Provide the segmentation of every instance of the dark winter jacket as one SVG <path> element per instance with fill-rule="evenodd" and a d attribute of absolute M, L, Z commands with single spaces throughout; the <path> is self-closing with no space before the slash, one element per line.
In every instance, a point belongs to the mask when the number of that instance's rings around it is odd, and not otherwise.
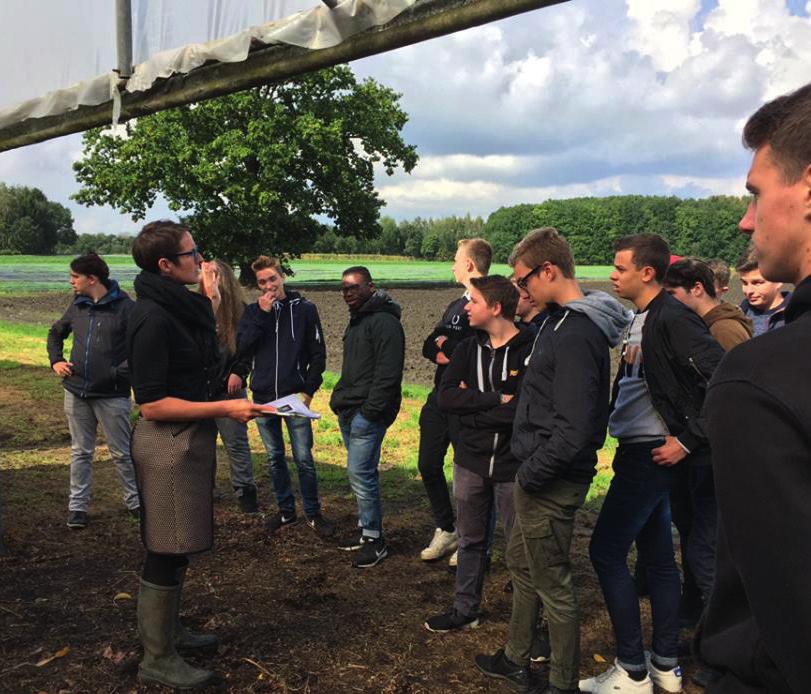
<path fill-rule="evenodd" d="M 450 303 L 431 333 L 424 341 L 422 353 L 425 358 L 435 364 L 437 355 L 441 352 L 450 359 L 458 345 L 464 340 L 472 336 L 474 331 L 469 325 L 468 316 L 464 308 L 470 297 L 466 294 Z M 444 371 L 447 365 L 437 365 L 434 378 L 434 387 L 438 389 Z M 438 347 L 436 341 L 442 337 L 448 338 L 442 343 L 442 348 Z"/>
<path fill-rule="evenodd" d="M 64 388 L 80 398 L 130 397 L 130 383 L 126 343 L 127 322 L 134 303 L 114 280 L 108 280 L 108 293 L 95 304 L 88 296 L 77 296 L 63 316 L 53 324 L 48 333 L 47 348 L 51 365 L 65 360 L 63 353 L 64 341 L 72 332 L 73 340 L 70 361 L 73 365 L 71 375 L 63 379 Z"/>
<path fill-rule="evenodd" d="M 247 306 L 239 322 L 237 332 L 237 362 L 233 371 L 246 380 L 251 358 L 253 360 L 253 370 L 250 385 L 255 402 L 267 402 L 295 393 L 303 392 L 312 396 L 322 384 L 322 376 L 326 366 L 326 349 L 318 311 L 315 305 L 295 292 L 287 291 L 285 299 L 275 302 L 269 312 L 263 311 L 256 302 Z"/>
<path fill-rule="evenodd" d="M 647 306 L 648 315 L 642 330 L 642 356 L 645 378 L 653 405 L 670 432 L 691 453 L 701 452 L 707 441 L 702 411 L 707 385 L 718 364 L 724 356 L 724 350 L 710 334 L 705 323 L 696 313 L 663 290 Z M 612 405 L 616 400 L 622 374 L 620 369 L 614 382 Z M 702 455 L 693 459 L 708 462 L 708 458 Z"/>
<path fill-rule="evenodd" d="M 404 361 L 405 337 L 400 320 L 401 308 L 384 290 L 378 290 L 355 312 L 350 313 L 350 320 L 343 337 L 343 361 L 340 379 L 333 390 L 330 401 L 330 407 L 338 416 L 347 419 L 359 411 L 366 420 L 382 423 L 387 426 L 393 422 L 399 411 L 402 397 L 401 389 Z"/>
<path fill-rule="evenodd" d="M 727 302 L 722 302 L 702 317 L 710 332 L 724 350 L 728 351 L 739 344 L 753 337 L 753 321 L 743 313 L 741 309 Z"/>
<path fill-rule="evenodd" d="M 781 291 L 782 301 L 775 309 L 768 311 L 764 311 L 756 309 L 745 299 L 742 300 L 740 307 L 744 314 L 752 320 L 754 324 L 754 335 L 756 336 L 773 329 L 781 327 L 785 324 L 786 319 L 785 312 L 791 298 L 791 293 L 787 291 Z"/>
<path fill-rule="evenodd" d="M 549 314 L 548 310 L 544 309 L 537 314 L 529 321 L 517 320 L 516 323 L 520 326 L 529 329 L 533 335 L 536 335 Z"/>
<path fill-rule="evenodd" d="M 591 292 L 584 299 L 562 306 L 548 306 L 550 314 L 538 333 L 520 390 L 513 430 L 512 452 L 522 463 L 516 478 L 526 492 L 538 492 L 557 478 L 587 484 L 593 477 L 597 460 L 597 451 L 604 443 L 607 428 L 610 384 L 610 347 L 617 345 L 632 316 L 616 300 L 602 292 Z"/>
<path fill-rule="evenodd" d="M 809 634 L 811 630 L 811 594 L 808 587 L 811 565 L 811 368 L 807 347 L 811 342 L 811 278 L 806 278 L 796 289 L 786 311 L 786 326 L 740 345 L 727 355 L 711 380 L 706 402 L 707 428 L 711 444 L 719 520 L 719 529 L 715 583 L 696 641 L 703 661 L 724 673 L 721 680 L 707 688 L 708 694 L 775 694 L 808 692 Z"/>
<path fill-rule="evenodd" d="M 521 329 L 509 342 L 496 349 L 491 348 L 488 334 L 480 331 L 458 344 L 450 363 L 444 371 L 438 391 L 438 400 L 441 410 L 459 416 L 454 449 L 454 460 L 456 464 L 480 475 L 501 482 L 513 481 L 520 464 L 511 451 L 510 442 L 517 401 L 515 397 L 505 404 L 501 404 L 501 394 L 516 396 L 526 367 L 526 362 L 532 348 L 534 333 L 527 329 Z M 465 383 L 465 388 L 460 387 L 461 382 Z"/>

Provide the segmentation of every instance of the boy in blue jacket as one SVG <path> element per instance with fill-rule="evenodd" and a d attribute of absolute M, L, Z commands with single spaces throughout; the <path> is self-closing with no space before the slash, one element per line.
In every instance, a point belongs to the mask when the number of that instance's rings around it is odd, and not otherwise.
<path fill-rule="evenodd" d="M 316 306 L 295 292 L 284 290 L 285 276 L 278 259 L 260 255 L 251 265 L 262 293 L 256 302 L 247 307 L 239 323 L 237 333 L 237 351 L 240 357 L 239 362 L 253 362 L 253 372 L 250 383 L 254 401 L 263 403 L 296 393 L 308 407 L 322 382 L 326 363 L 326 350 L 320 320 Z M 333 535 L 334 527 L 321 513 L 315 466 L 312 454 L 313 438 L 310 419 L 287 416 L 286 421 L 294 461 L 297 467 L 306 523 L 324 538 Z M 279 510 L 268 522 L 269 529 L 275 531 L 298 522 L 291 480 L 285 456 L 281 417 L 274 415 L 256 419 L 259 432 L 267 452 L 270 473 Z M 242 385 L 248 373 L 231 373 L 228 387 Z"/>

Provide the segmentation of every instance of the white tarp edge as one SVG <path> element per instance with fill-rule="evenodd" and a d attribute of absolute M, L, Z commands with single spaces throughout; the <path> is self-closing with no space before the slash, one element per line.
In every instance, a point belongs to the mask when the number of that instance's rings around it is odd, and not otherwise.
<path fill-rule="evenodd" d="M 193 44 L 155 54 L 146 61 L 137 65 L 126 86 L 126 91 L 131 93 L 148 90 L 157 79 L 187 73 L 208 61 L 237 62 L 246 60 L 253 39 L 265 44 L 287 44 L 315 50 L 337 45 L 347 38 L 366 29 L 387 23 L 403 11 L 415 4 L 416 0 L 343 0 L 332 10 L 322 5 L 273 22 L 253 27 L 232 36 L 200 44 Z M 117 74 L 111 72 L 0 110 L 0 129 L 24 120 L 61 114 L 82 106 L 92 106 L 110 101 L 116 93 Z"/>

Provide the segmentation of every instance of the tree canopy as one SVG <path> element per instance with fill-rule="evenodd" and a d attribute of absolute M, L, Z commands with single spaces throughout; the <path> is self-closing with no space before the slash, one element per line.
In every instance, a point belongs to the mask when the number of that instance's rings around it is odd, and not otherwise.
<path fill-rule="evenodd" d="M 249 263 L 256 255 L 269 252 L 285 260 L 310 250 L 330 219 L 334 234 L 373 239 L 381 234 L 378 219 L 383 202 L 374 189 L 374 168 L 377 163 L 390 176 L 399 165 L 411 172 L 417 161 L 416 149 L 405 143 L 400 132 L 407 121 L 397 93 L 371 79 L 358 82 L 349 67 L 341 66 L 312 73 L 283 84 L 267 86 L 159 113 L 128 124 L 124 135 L 97 129 L 84 135 L 84 157 L 73 166 L 81 187 L 74 199 L 86 205 L 108 204 L 141 220 L 160 194 L 173 210 L 184 213 L 199 245 L 207 253 L 239 265 L 245 274 Z"/>
<path fill-rule="evenodd" d="M 58 244 L 72 244 L 76 239 L 71 212 L 61 204 L 48 200 L 40 189 L 20 186 L 10 186 L 0 183 L 0 250 L 5 253 L 36 254 L 48 255 L 53 253 Z"/>

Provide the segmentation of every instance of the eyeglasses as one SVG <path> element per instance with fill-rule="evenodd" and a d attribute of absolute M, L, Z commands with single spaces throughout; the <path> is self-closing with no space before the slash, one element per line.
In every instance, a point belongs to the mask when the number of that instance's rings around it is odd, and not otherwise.
<path fill-rule="evenodd" d="M 542 264 L 535 267 L 523 276 L 515 280 L 515 284 L 518 288 L 522 290 L 526 290 L 528 282 L 531 277 L 539 272 L 543 266 Z"/>
<path fill-rule="evenodd" d="M 196 246 L 189 251 L 174 253 L 170 255 L 174 257 L 192 256 L 195 260 L 203 254 L 197 246 Z"/>

